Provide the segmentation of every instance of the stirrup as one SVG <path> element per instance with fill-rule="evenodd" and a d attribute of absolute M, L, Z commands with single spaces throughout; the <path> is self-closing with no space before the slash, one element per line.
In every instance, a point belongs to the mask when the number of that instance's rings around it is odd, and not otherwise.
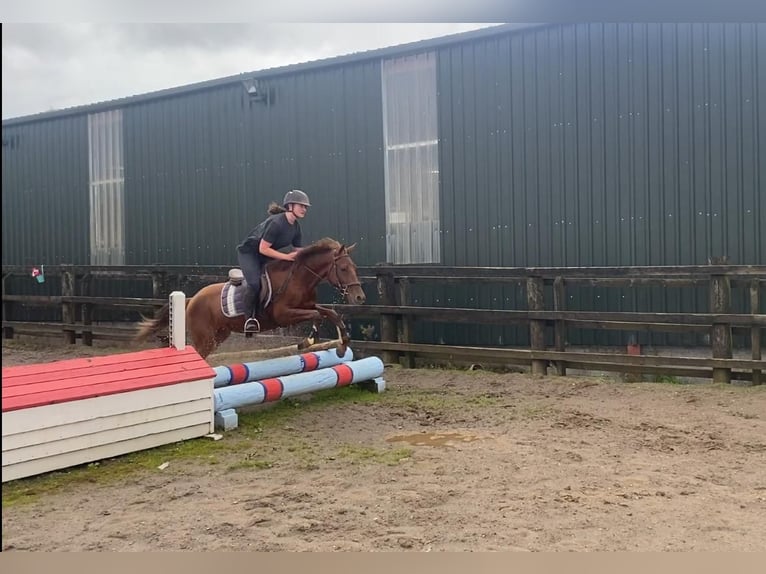
<path fill-rule="evenodd" d="M 248 333 L 256 333 L 260 331 L 260 325 L 258 321 L 255 317 L 249 317 L 245 322 L 243 332 Z"/>

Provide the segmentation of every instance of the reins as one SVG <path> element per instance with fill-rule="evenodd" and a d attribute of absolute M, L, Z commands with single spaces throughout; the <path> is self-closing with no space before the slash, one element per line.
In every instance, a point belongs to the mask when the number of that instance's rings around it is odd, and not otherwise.
<path fill-rule="evenodd" d="M 295 272 L 296 268 L 303 267 L 321 282 L 324 278 L 325 280 L 334 270 L 337 284 L 333 286 L 340 291 L 341 295 L 345 297 L 348 293 L 349 288 L 353 286 L 361 286 L 361 282 L 356 282 L 344 284 L 340 279 L 337 269 L 337 261 L 343 258 L 350 258 L 349 254 L 345 253 L 334 257 L 332 266 L 325 275 L 321 275 L 304 263 L 293 262 L 296 264 L 291 265 L 288 276 L 278 290 L 274 295 L 274 300 L 286 290 L 289 283 Z"/>

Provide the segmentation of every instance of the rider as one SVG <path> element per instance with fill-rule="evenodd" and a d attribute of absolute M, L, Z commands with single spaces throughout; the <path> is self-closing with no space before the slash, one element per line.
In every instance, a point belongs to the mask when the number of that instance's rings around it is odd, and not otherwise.
<path fill-rule="evenodd" d="M 272 259 L 293 261 L 302 247 L 302 236 L 299 220 L 305 216 L 311 204 L 306 193 L 297 189 L 286 192 L 281 207 L 273 201 L 268 208 L 269 217 L 252 229 L 244 241 L 237 246 L 237 257 L 248 287 L 245 297 L 245 312 L 248 317 L 243 328 L 246 333 L 260 330 L 256 317 L 259 305 L 260 280 L 263 267 Z M 289 246 L 294 247 L 292 251 L 285 253 L 278 250 Z"/>

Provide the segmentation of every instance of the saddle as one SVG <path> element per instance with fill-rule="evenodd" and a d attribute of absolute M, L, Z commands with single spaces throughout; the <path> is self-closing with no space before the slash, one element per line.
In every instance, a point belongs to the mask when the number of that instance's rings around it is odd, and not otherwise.
<path fill-rule="evenodd" d="M 238 268 L 232 268 L 228 274 L 228 280 L 224 285 L 221 294 L 221 310 L 223 315 L 228 318 L 232 318 L 244 315 L 245 311 L 244 299 L 248 285 L 244 278 L 242 271 Z M 272 301 L 272 286 L 268 272 L 264 271 L 261 276 L 261 286 L 259 299 L 261 309 L 265 309 Z"/>

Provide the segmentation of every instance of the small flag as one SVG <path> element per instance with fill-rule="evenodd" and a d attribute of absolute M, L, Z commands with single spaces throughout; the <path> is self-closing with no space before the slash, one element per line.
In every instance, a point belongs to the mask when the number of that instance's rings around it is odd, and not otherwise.
<path fill-rule="evenodd" d="M 32 277 L 36 279 L 38 283 L 44 283 L 45 279 L 44 274 L 44 265 L 41 265 L 39 269 L 37 267 L 33 267 L 32 272 Z"/>

